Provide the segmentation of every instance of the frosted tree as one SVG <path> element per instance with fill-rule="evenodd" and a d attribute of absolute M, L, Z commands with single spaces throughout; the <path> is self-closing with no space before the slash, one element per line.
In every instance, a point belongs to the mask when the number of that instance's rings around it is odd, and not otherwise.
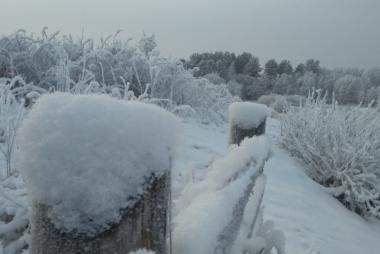
<path fill-rule="evenodd" d="M 259 77 L 261 71 L 260 62 L 259 64 L 259 59 L 256 57 L 252 56 L 244 67 L 243 72 L 245 74 L 254 77 Z"/>
<path fill-rule="evenodd" d="M 312 59 L 310 59 L 306 61 L 305 66 L 305 71 L 308 72 L 308 71 L 313 73 L 318 74 L 321 72 L 320 61 L 318 60 Z"/>
<path fill-rule="evenodd" d="M 356 104 L 360 102 L 360 92 L 362 87 L 362 83 L 360 78 L 350 75 L 346 75 L 336 81 L 335 85 L 336 99 L 337 99 L 339 103 L 346 104 Z"/>
<path fill-rule="evenodd" d="M 294 87 L 295 82 L 294 78 L 290 75 L 285 74 L 281 74 L 275 81 L 273 87 L 273 92 L 277 94 L 289 94 L 292 88 L 293 85 Z"/>
<path fill-rule="evenodd" d="M 279 75 L 284 74 L 286 74 L 291 75 L 293 72 L 293 68 L 289 60 L 283 60 L 279 63 L 278 68 L 278 73 Z"/>
<path fill-rule="evenodd" d="M 306 96 L 313 88 L 318 87 L 318 77 L 315 73 L 311 72 L 306 72 L 305 75 L 299 77 L 297 80 L 298 89 L 295 90 L 300 94 Z"/>
<path fill-rule="evenodd" d="M 234 67 L 237 74 L 242 74 L 244 72 L 244 68 L 248 63 L 252 57 L 253 56 L 249 53 L 245 52 L 236 57 L 236 59 L 234 63 Z"/>
<path fill-rule="evenodd" d="M 306 68 L 305 64 L 302 63 L 298 65 L 297 66 L 295 70 L 295 73 L 299 75 L 304 75 L 305 71 L 306 73 Z"/>
<path fill-rule="evenodd" d="M 278 67 L 279 67 L 277 62 L 273 59 L 270 59 L 265 65 L 264 69 L 264 73 L 269 77 L 273 78 L 277 76 L 278 72 Z"/>

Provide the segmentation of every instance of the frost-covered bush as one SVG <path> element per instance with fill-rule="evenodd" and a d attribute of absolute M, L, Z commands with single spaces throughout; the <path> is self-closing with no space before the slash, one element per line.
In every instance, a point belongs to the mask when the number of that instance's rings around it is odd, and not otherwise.
<path fill-rule="evenodd" d="M 271 108 L 277 112 L 280 113 L 285 113 L 288 107 L 288 104 L 284 96 L 275 94 L 271 94 L 269 95 L 265 95 L 261 96 L 258 100 L 258 103 L 264 104 Z"/>
<path fill-rule="evenodd" d="M 1 79 L 0 82 L 0 150 L 5 160 L 6 164 L 6 176 L 8 177 L 12 174 L 13 166 L 13 152 L 14 152 L 16 132 L 23 118 L 25 110 L 24 108 L 25 104 L 25 99 L 26 95 L 31 93 L 32 86 L 25 83 L 22 78 L 18 77 L 14 77 L 13 79 Z M 27 101 L 30 102 L 30 99 Z"/>
<path fill-rule="evenodd" d="M 11 175 L 14 169 L 13 161 L 14 143 L 16 135 L 16 132 L 27 110 L 25 107 L 29 107 L 41 94 L 46 92 L 44 89 L 37 87 L 32 84 L 27 84 L 19 75 L 12 78 L 0 78 L 0 151 L 6 163 L 6 173 L 4 174 L 0 171 L 0 176 L 6 175 L 8 177 Z"/>
<path fill-rule="evenodd" d="M 307 99 L 304 106 L 290 108 L 286 115 L 282 119 L 281 126 L 282 144 L 293 155 L 303 161 L 311 177 L 324 186 L 336 197 L 352 210 L 366 217 L 373 216 L 380 218 L 380 115 L 373 107 L 341 107 L 335 102 L 331 104 L 326 104 L 326 97 L 322 97 L 320 93 L 313 93 Z"/>
<path fill-rule="evenodd" d="M 134 205 L 138 196 L 143 193 L 147 180 L 153 175 L 160 177 L 170 169 L 170 161 L 173 154 L 177 136 L 177 120 L 173 115 L 158 107 L 148 104 L 118 100 L 105 95 L 72 95 L 65 93 L 58 93 L 51 95 L 45 95 L 40 98 L 22 124 L 18 137 L 17 169 L 23 174 L 32 203 L 50 206 L 49 217 L 55 226 L 65 232 L 75 232 L 91 235 L 101 232 L 120 220 L 120 210 Z"/>
<path fill-rule="evenodd" d="M 216 85 L 223 84 L 227 82 L 224 79 L 219 76 L 219 74 L 215 73 L 210 73 L 203 76 L 203 78 L 205 78 L 211 82 L 212 83 Z"/>
<path fill-rule="evenodd" d="M 286 95 L 285 98 L 289 106 L 295 106 L 304 105 L 306 98 L 304 96 L 298 95 Z"/>
<path fill-rule="evenodd" d="M 168 62 L 164 59 L 158 57 L 150 59 L 152 68 L 152 83 L 149 83 L 149 87 L 145 101 L 157 104 L 175 113 L 182 112 L 186 107 L 188 113 L 197 113 L 192 116 L 200 118 L 200 120 L 214 122 L 227 121 L 226 113 L 229 104 L 239 99 L 231 95 L 226 84 L 215 85 L 205 78 L 196 78 L 189 72 L 183 68 L 182 64 L 175 62 Z M 154 66 L 160 66 L 159 69 Z"/>
<path fill-rule="evenodd" d="M 233 80 L 232 80 L 227 83 L 227 85 L 228 89 L 231 94 L 235 96 L 239 96 L 239 97 L 241 96 L 241 92 L 242 86 L 241 84 Z"/>
<path fill-rule="evenodd" d="M 8 36 L 0 37 L 0 77 L 12 78 L 17 75 L 22 76 L 26 83 L 32 83 L 37 87 L 49 92 L 56 91 L 85 94 L 94 93 L 106 93 L 118 98 L 130 100 L 137 99 L 147 102 L 157 104 L 173 112 L 179 112 L 183 115 L 184 106 L 192 109 L 184 115 L 189 115 L 191 111 L 204 122 L 226 120 L 225 113 L 229 104 L 235 100 L 228 90 L 222 79 L 218 79 L 218 86 L 205 79 L 199 79 L 194 77 L 191 71 L 185 70 L 182 62 L 161 57 L 155 47 L 157 46 L 154 35 L 150 36 L 145 35 L 134 45 L 127 41 L 118 40 L 119 31 L 101 40 L 99 44 L 95 44 L 93 40 L 82 37 L 76 40 L 69 35 L 60 37 L 58 32 L 49 35 L 47 28 L 44 28 L 40 36 L 32 36 L 21 30 Z"/>
<path fill-rule="evenodd" d="M 227 111 L 230 104 L 240 100 L 236 97 L 233 97 L 228 90 L 226 84 L 214 85 L 205 79 L 199 79 L 191 83 L 188 87 L 184 89 L 183 95 L 185 98 L 188 97 L 189 105 L 196 110 L 198 117 L 202 119 L 206 120 L 210 122 L 223 122 L 227 121 Z"/>

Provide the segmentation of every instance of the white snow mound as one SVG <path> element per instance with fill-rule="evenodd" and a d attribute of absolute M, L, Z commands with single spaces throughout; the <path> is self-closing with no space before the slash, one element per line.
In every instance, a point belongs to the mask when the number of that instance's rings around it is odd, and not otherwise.
<path fill-rule="evenodd" d="M 146 179 L 153 174 L 160 176 L 170 169 L 170 161 L 172 157 L 178 134 L 178 121 L 172 114 L 156 106 L 135 102 L 128 102 L 111 98 L 105 95 L 75 95 L 56 93 L 57 94 L 43 96 L 39 99 L 21 126 L 18 137 L 17 167 L 23 174 L 33 203 L 45 204 L 51 207 L 50 218 L 56 227 L 66 232 L 74 231 L 90 235 L 99 233 L 120 220 L 120 210 L 134 205 L 133 197 L 136 197 L 144 191 Z"/>
<path fill-rule="evenodd" d="M 266 105 L 262 104 L 255 103 L 249 102 L 234 102 L 229 107 L 229 121 L 231 125 L 235 125 L 243 129 L 248 129 L 257 128 L 263 121 L 265 119 L 270 115 L 270 110 Z"/>

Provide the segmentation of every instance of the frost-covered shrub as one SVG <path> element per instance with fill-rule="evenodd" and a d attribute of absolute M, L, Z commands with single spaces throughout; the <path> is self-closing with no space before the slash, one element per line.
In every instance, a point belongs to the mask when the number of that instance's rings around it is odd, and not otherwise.
<path fill-rule="evenodd" d="M 122 41 L 117 38 L 120 31 L 101 40 L 100 44 L 96 47 L 93 40 L 84 37 L 74 40 L 70 35 L 59 37 L 59 33 L 48 34 L 47 28 L 44 28 L 40 36 L 32 36 L 21 30 L 8 36 L 0 37 L 0 77 L 12 78 L 18 75 L 22 76 L 26 83 L 31 83 L 45 91 L 51 92 L 56 91 L 85 94 L 94 93 L 106 93 L 118 98 L 130 100 L 137 99 L 160 105 L 164 105 L 167 110 L 178 112 L 177 107 L 188 106 L 192 108 L 198 118 L 204 122 L 226 120 L 225 113 L 229 104 L 236 99 L 229 92 L 222 79 L 218 79 L 218 86 L 205 79 L 194 77 L 191 71 L 185 70 L 181 61 L 163 58 L 156 49 L 155 35 L 149 36 L 144 35 L 135 45 Z"/>
<path fill-rule="evenodd" d="M 229 92 L 227 87 L 225 84 L 215 85 L 211 83 L 205 79 L 199 79 L 195 80 L 192 80 L 190 84 L 186 87 L 184 86 L 182 93 L 183 98 L 187 98 L 188 104 L 196 111 L 199 118 L 210 122 L 214 122 L 218 123 L 227 121 L 227 117 L 226 113 L 229 105 L 234 102 L 240 100 L 236 97 L 232 96 Z"/>
<path fill-rule="evenodd" d="M 313 92 L 306 101 L 304 106 L 291 108 L 282 119 L 281 126 L 282 144 L 292 154 L 304 162 L 310 176 L 319 183 L 328 188 L 332 194 L 352 210 L 366 217 L 373 216 L 380 218 L 380 114 L 371 107 L 339 107 L 336 102 L 327 105 L 326 98 Z"/>
<path fill-rule="evenodd" d="M 290 107 L 291 106 L 295 106 L 304 105 L 306 98 L 304 96 L 298 95 L 286 95 L 285 98 L 286 100 Z"/>
<path fill-rule="evenodd" d="M 280 113 L 285 113 L 288 107 L 288 104 L 284 96 L 275 94 L 271 94 L 269 95 L 265 95 L 261 96 L 258 100 L 258 103 L 264 104 L 271 108 L 277 112 Z"/>
<path fill-rule="evenodd" d="M 55 94 L 42 96 L 25 119 L 18 135 L 17 167 L 23 175 L 33 204 L 41 204 L 50 207 L 49 217 L 55 226 L 65 232 L 75 232 L 91 235 L 101 232 L 120 220 L 120 210 L 134 205 L 138 196 L 143 193 L 147 179 L 153 175 L 160 177 L 170 169 L 170 161 L 173 154 L 177 136 L 177 120 L 173 115 L 153 105 L 114 99 L 105 95 L 74 95 L 57 93 Z"/>
<path fill-rule="evenodd" d="M 16 132 L 23 118 L 25 110 L 24 108 L 25 104 L 24 98 L 26 93 L 33 87 L 27 85 L 20 77 L 16 77 L 12 79 L 4 79 L 0 80 L 0 151 L 5 159 L 6 165 L 6 175 L 8 178 L 11 174 L 13 169 L 13 152 L 14 152 Z"/>
<path fill-rule="evenodd" d="M 219 76 L 219 74 L 215 73 L 210 73 L 203 76 L 203 78 L 205 78 L 211 82 L 212 83 L 216 85 L 223 84 L 227 82 L 224 79 Z"/>
<path fill-rule="evenodd" d="M 241 84 L 233 80 L 232 80 L 228 82 L 227 85 L 229 91 L 232 95 L 240 97 L 241 96 L 241 92 L 242 86 Z"/>

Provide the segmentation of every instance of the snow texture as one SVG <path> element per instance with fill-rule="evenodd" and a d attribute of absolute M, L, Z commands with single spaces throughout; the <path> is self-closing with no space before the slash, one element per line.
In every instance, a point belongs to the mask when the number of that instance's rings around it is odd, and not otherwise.
<path fill-rule="evenodd" d="M 90 235 L 98 233 L 106 229 L 113 223 L 117 223 L 120 218 L 120 210 L 132 206 L 137 198 L 144 190 L 147 180 L 152 174 L 159 176 L 169 170 L 178 133 L 177 129 L 178 125 L 177 119 L 171 114 L 155 106 L 136 102 L 128 102 L 111 98 L 105 95 L 74 95 L 58 93 L 41 97 L 25 120 L 20 130 L 18 138 L 18 144 L 20 148 L 17 155 L 17 167 L 22 173 L 28 188 L 32 203 L 47 205 L 51 207 L 50 217 L 55 226 L 65 232 L 73 231 Z"/>
<path fill-rule="evenodd" d="M 21 252 L 21 250 L 27 246 L 27 240 L 29 235 L 28 228 L 29 221 L 27 216 L 28 212 L 28 208 L 26 204 L 27 191 L 21 177 L 17 177 L 13 175 L 5 179 L 0 180 L 0 253 L 9 254 L 17 254 Z"/>
<path fill-rule="evenodd" d="M 250 102 L 235 102 L 230 105 L 229 110 L 229 115 L 230 119 L 229 120 L 230 124 L 238 127 L 244 129 L 251 129 L 256 128 L 269 116 L 270 112 L 269 108 L 263 104 L 259 104 Z"/>
<path fill-rule="evenodd" d="M 172 234 L 173 240 L 173 252 L 182 254 L 199 253 L 214 253 L 218 247 L 224 244 L 220 242 L 220 236 L 230 225 L 236 218 L 234 218 L 236 209 L 250 184 L 251 178 L 260 173 L 260 169 L 269 155 L 270 151 L 270 146 L 268 140 L 263 136 L 244 140 L 240 146 L 232 146 L 228 154 L 223 158 L 217 160 L 210 166 L 209 171 L 204 181 L 188 186 L 184 189 L 177 206 L 182 210 L 174 219 L 175 226 Z"/>

